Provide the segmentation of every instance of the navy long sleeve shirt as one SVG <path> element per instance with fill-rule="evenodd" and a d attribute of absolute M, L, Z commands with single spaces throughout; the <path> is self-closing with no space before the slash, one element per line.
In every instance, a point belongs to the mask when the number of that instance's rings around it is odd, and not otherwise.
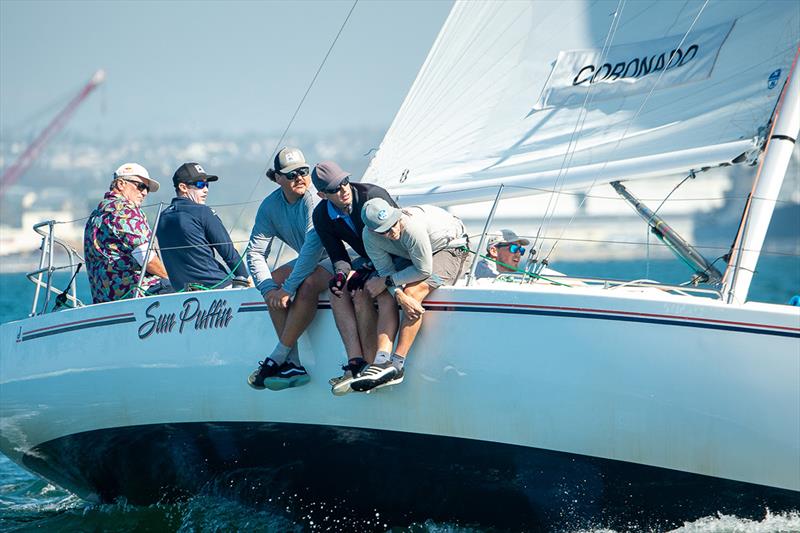
<path fill-rule="evenodd" d="M 247 272 L 239 254 L 234 247 L 230 237 L 221 220 L 211 208 L 183 197 L 176 197 L 162 213 L 157 230 L 157 235 L 163 261 L 171 283 L 178 290 L 183 289 L 187 283 L 195 283 L 210 287 L 218 283 L 228 275 L 230 269 L 237 276 L 247 277 Z M 228 269 L 214 257 L 215 250 L 227 265 Z"/>
<path fill-rule="evenodd" d="M 364 203 L 373 198 L 381 198 L 394 207 L 398 207 L 395 201 L 386 190 L 379 186 L 365 183 L 351 183 L 353 199 L 349 222 L 342 217 L 333 220 L 329 213 L 329 203 L 327 199 L 321 201 L 313 211 L 313 224 L 325 249 L 330 257 L 335 269 L 346 273 L 351 270 L 351 258 L 345 247 L 345 243 L 349 244 L 356 253 L 363 258 L 368 259 L 362 236 L 364 224 L 361 218 L 361 213 Z"/>

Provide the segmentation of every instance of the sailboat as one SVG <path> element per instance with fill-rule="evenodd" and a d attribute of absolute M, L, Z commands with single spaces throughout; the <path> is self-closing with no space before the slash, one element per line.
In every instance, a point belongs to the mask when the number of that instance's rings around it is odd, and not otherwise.
<path fill-rule="evenodd" d="M 800 6 L 796 2 L 742 1 L 632 2 L 603 1 L 456 2 L 363 180 L 387 187 L 403 204 L 432 203 L 447 205 L 531 194 L 532 189 L 555 195 L 595 184 L 687 175 L 726 165 L 758 164 L 758 173 L 719 283 L 697 288 L 635 283 L 537 282 L 535 268 L 514 282 L 482 284 L 469 279 L 434 291 L 426 302 L 425 324 L 410 356 L 403 385 L 334 398 L 326 384 L 345 357 L 326 298 L 298 347 L 313 381 L 307 386 L 278 393 L 253 392 L 244 382 L 253 365 L 275 341 L 265 304 L 255 289 L 230 289 L 132 299 L 41 314 L 51 306 L 53 225 L 42 224 L 43 254 L 32 316 L 0 328 L 0 450 L 22 466 L 86 499 L 144 504 L 237 486 L 253 498 L 304 514 L 314 505 L 327 505 L 375 529 L 433 519 L 519 530 L 547 530 L 593 526 L 662 529 L 717 512 L 749 517 L 798 508 L 800 497 L 800 308 L 747 301 L 748 290 L 787 163 L 800 128 L 800 77 L 796 68 Z"/>

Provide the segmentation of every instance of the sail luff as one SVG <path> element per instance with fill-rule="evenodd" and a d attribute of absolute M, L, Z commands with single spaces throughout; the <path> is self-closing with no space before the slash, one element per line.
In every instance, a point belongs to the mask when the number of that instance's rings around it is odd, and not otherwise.
<path fill-rule="evenodd" d="M 728 303 L 742 303 L 746 301 L 750 286 L 776 203 L 800 129 L 800 71 L 796 68 L 800 51 L 799 47 L 788 81 L 783 93 L 761 165 L 745 208 L 745 213 L 723 281 L 723 296 Z"/>

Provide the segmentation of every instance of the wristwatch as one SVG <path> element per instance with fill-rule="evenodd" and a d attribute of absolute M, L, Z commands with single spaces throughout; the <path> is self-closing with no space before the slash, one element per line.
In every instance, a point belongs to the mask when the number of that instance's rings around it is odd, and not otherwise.
<path fill-rule="evenodd" d="M 387 276 L 385 279 L 385 285 L 387 288 L 396 286 L 391 276 Z"/>

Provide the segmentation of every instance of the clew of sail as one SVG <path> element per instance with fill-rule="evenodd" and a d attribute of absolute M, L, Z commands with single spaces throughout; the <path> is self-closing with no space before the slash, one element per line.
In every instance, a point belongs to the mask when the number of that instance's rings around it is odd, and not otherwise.
<path fill-rule="evenodd" d="M 731 162 L 742 154 L 758 150 L 796 51 L 800 21 L 800 4 L 793 2 L 730 1 L 720 2 L 595 1 L 457 2 L 363 179 L 384 186 L 406 203 L 464 203 L 494 198 L 497 184 L 549 189 L 579 187 L 591 183 L 669 175 Z M 503 197 L 531 194 L 530 189 L 506 189 Z"/>

